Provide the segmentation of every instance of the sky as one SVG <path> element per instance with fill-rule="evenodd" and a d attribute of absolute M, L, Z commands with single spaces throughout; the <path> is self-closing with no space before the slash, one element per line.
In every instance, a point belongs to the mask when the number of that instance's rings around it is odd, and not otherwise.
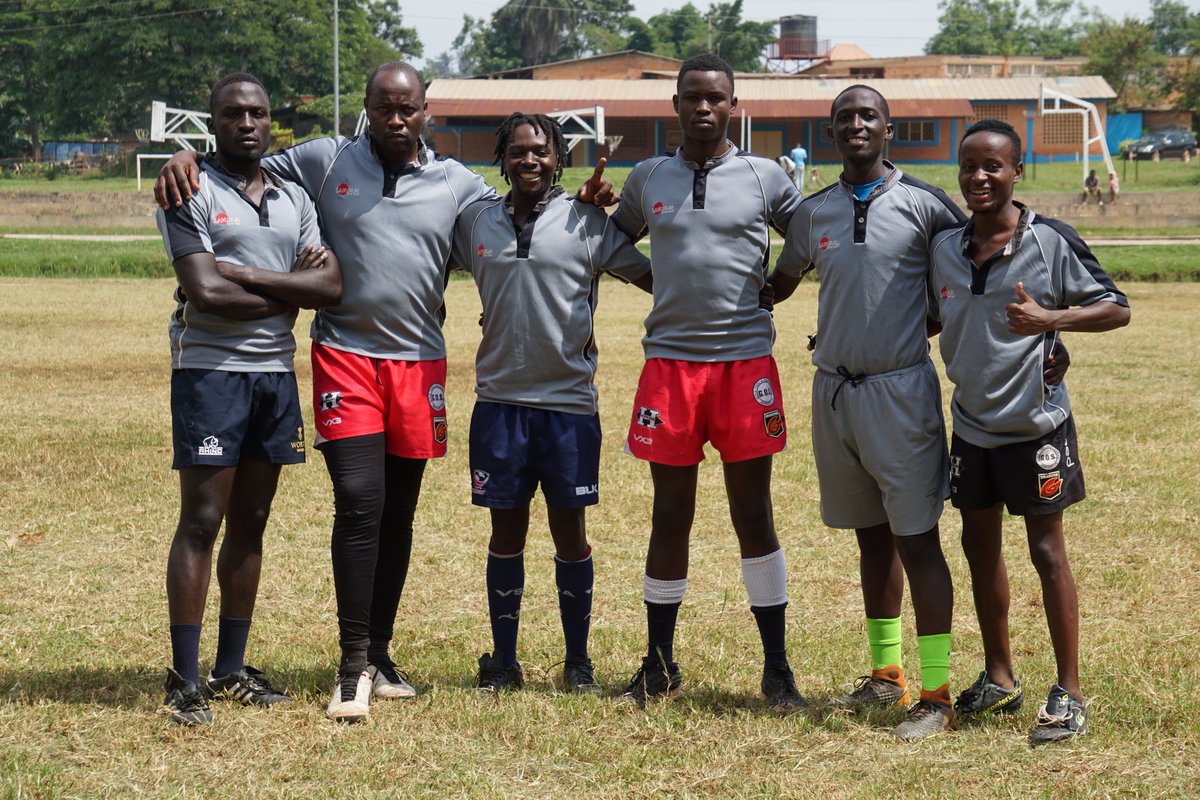
<path fill-rule="evenodd" d="M 938 30 L 939 0 L 851 0 L 847 2 L 804 2 L 800 0 L 743 0 L 743 18 L 758 21 L 778 20 L 782 16 L 800 14 L 818 17 L 818 39 L 829 39 L 831 44 L 855 42 L 874 57 L 885 57 L 921 54 L 925 43 Z M 487 18 L 506 0 L 441 0 L 435 3 L 404 2 L 404 23 L 417 28 L 427 56 L 432 57 L 450 49 L 452 41 L 460 30 L 464 14 Z M 1150 0 L 1089 0 L 1086 5 L 1097 8 L 1110 17 L 1134 16 L 1145 19 L 1149 17 Z M 633 0 L 636 14 L 644 20 L 665 10 L 682 7 L 688 0 Z M 711 0 L 690 0 L 703 11 L 709 7 Z M 1188 7 L 1200 8 L 1200 0 L 1187 0 Z M 1033 0 L 1024 0 L 1024 5 L 1033 6 Z"/>

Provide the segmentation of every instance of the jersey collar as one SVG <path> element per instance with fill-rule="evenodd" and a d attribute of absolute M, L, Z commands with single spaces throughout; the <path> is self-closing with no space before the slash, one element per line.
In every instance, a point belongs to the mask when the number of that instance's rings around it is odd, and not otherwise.
<path fill-rule="evenodd" d="M 873 189 L 864 202 L 869 203 L 877 197 L 887 191 L 899 181 L 903 174 L 901 170 L 885 158 L 882 163 L 889 171 L 881 183 Z M 854 201 L 858 201 L 853 192 L 853 185 L 845 181 L 844 175 L 838 177 L 843 192 Z"/>
<path fill-rule="evenodd" d="M 1014 200 L 1013 205 L 1020 209 L 1021 214 L 1013 234 L 1003 249 L 992 256 L 989 261 L 999 258 L 1009 256 L 1019 250 L 1024 236 L 1030 225 L 1035 214 L 1030 208 L 1019 202 Z M 965 224 L 960 241 L 960 251 L 966 259 L 969 248 L 975 220 L 973 216 Z"/>
<path fill-rule="evenodd" d="M 681 147 L 677 149 L 676 155 L 685 165 L 694 170 L 710 170 L 721 164 L 726 162 L 734 157 L 740 152 L 739 148 L 730 141 L 726 140 L 728 147 L 724 153 L 718 156 L 708 159 L 702 164 L 698 164 L 685 156 Z"/>

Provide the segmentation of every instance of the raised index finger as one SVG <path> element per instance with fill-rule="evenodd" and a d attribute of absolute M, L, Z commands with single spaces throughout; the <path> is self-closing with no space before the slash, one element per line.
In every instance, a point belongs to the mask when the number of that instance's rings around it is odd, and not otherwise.
<path fill-rule="evenodd" d="M 590 177 L 588 182 L 594 186 L 599 187 L 601 183 L 603 174 L 607 161 L 607 157 L 601 157 L 598 162 L 591 177 Z"/>

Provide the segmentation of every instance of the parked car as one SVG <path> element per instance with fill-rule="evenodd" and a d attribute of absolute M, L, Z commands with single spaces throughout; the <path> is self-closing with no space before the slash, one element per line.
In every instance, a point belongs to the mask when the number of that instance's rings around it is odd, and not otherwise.
<path fill-rule="evenodd" d="M 1151 134 L 1128 145 L 1124 154 L 1126 158 L 1141 159 L 1149 159 L 1157 162 L 1164 157 L 1186 157 L 1198 155 L 1196 135 L 1188 131 L 1162 131 Z"/>

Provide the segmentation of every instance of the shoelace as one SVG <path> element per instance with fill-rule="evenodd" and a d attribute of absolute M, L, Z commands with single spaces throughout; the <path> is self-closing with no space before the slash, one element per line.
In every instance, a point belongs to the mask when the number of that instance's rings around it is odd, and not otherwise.
<path fill-rule="evenodd" d="M 207 703 L 202 693 L 198 692 L 190 693 L 181 692 L 177 706 L 178 711 L 188 713 L 203 710 L 207 708 Z"/>
<path fill-rule="evenodd" d="M 256 694 L 278 693 L 265 677 L 252 674 L 246 671 L 241 681 Z"/>
<path fill-rule="evenodd" d="M 973 685 L 964 691 L 955 705 L 966 707 L 974 704 L 983 696 L 983 687 L 977 687 Z"/>
<path fill-rule="evenodd" d="M 1038 711 L 1036 724 L 1039 726 L 1048 726 L 1066 724 L 1071 721 L 1073 714 L 1069 705 L 1063 714 L 1059 715 L 1049 714 L 1047 705 L 1043 704 Z"/>
<path fill-rule="evenodd" d="M 918 721 L 933 716 L 938 713 L 938 705 L 926 700 L 920 700 L 910 711 L 908 715 L 910 721 Z"/>
<path fill-rule="evenodd" d="M 390 659 L 386 661 L 375 662 L 374 665 L 380 673 L 382 673 L 389 683 L 397 684 L 402 681 L 407 682 L 408 678 L 407 674 L 397 670 L 394 663 Z"/>
<path fill-rule="evenodd" d="M 341 699 L 343 702 L 352 701 L 356 698 L 360 673 L 352 673 L 348 672 L 340 674 L 338 679 L 341 689 Z"/>

